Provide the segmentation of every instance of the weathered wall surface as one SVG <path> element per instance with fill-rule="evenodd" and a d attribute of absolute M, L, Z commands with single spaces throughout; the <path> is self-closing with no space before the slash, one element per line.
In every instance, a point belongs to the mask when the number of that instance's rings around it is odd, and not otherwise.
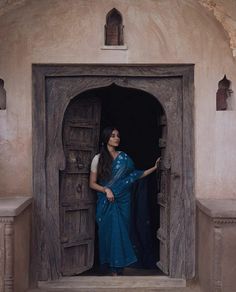
<path fill-rule="evenodd" d="M 229 36 L 230 46 L 232 50 L 234 56 L 236 57 L 236 1 L 232 0 L 228 1 L 222 0 L 198 0 L 202 5 L 212 11 L 217 20 L 220 22 L 228 35 Z"/>
<path fill-rule="evenodd" d="M 236 60 L 233 56 L 230 46 L 229 35 L 216 18 L 212 10 L 207 9 L 196 0 L 148 0 L 144 1 L 130 0 L 71 0 L 63 1 L 57 0 L 43 1 L 22 1 L 15 9 L 1 10 L 0 21 L 0 78 L 5 79 L 5 88 L 7 92 L 7 111 L 0 111 L 0 195 L 32 194 L 32 133 L 31 120 L 32 84 L 31 67 L 32 63 L 195 63 L 195 104 L 194 108 L 195 124 L 195 135 L 196 197 L 236 197 L 235 179 L 236 175 L 236 104 L 234 94 L 230 100 L 231 111 L 215 112 L 215 98 L 218 82 L 225 73 L 232 82 L 232 89 L 236 91 Z M 123 14 L 125 29 L 125 41 L 129 50 L 102 50 L 106 12 L 115 7 Z M 227 0 L 225 8 L 230 10 L 234 5 L 234 0 Z"/>

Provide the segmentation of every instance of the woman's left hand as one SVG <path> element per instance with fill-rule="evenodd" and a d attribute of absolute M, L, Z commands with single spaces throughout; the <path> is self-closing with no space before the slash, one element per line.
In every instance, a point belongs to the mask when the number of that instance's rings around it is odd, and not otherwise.
<path fill-rule="evenodd" d="M 115 198 L 114 199 L 114 195 L 111 189 L 105 187 L 104 189 L 105 191 L 106 196 L 108 200 L 108 201 L 113 203 Z"/>

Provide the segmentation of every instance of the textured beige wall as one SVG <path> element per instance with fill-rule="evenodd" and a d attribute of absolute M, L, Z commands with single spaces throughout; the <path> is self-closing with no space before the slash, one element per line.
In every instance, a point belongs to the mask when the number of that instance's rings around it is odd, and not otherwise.
<path fill-rule="evenodd" d="M 232 82 L 232 89 L 235 90 L 236 78 L 236 61 L 233 57 L 228 35 L 210 10 L 206 9 L 195 0 L 62 0 L 22 1 L 23 5 L 3 13 L 0 17 L 0 78 L 4 79 L 7 92 L 7 111 L 0 111 L 0 195 L 31 194 L 32 190 L 32 167 L 31 116 L 32 84 L 31 67 L 32 63 L 195 63 L 195 105 L 194 109 L 195 123 L 195 140 L 196 196 L 201 197 L 236 197 L 235 179 L 236 175 L 236 111 L 215 112 L 215 96 L 218 82 L 225 73 Z M 102 50 L 104 32 L 103 31 L 106 13 L 115 6 L 124 16 L 125 34 L 125 41 L 129 50 Z M 231 108 L 236 109 L 235 95 L 231 100 Z M 226 0 L 229 8 L 233 0 Z"/>

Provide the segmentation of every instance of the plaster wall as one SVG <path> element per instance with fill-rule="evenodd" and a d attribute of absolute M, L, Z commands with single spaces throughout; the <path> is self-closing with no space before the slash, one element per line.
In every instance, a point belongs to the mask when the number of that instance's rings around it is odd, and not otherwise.
<path fill-rule="evenodd" d="M 195 133 L 195 191 L 197 197 L 236 197 L 235 179 L 236 175 L 236 103 L 234 93 L 229 101 L 230 111 L 216 112 L 215 107 L 215 99 L 218 82 L 225 73 L 232 82 L 232 89 L 235 90 L 236 78 L 236 60 L 233 56 L 230 47 L 229 36 L 211 11 L 205 8 L 195 0 L 69 0 L 65 1 L 55 0 L 28 1 L 21 1 L 22 5 L 6 11 L 0 15 L 0 78 L 5 79 L 5 88 L 7 92 L 7 110 L 0 112 L 0 195 L 23 195 L 32 193 L 32 78 L 31 69 L 32 63 L 185 63 L 195 63 L 195 103 L 194 107 Z M 122 13 L 124 20 L 126 50 L 102 50 L 103 43 L 105 19 L 107 12 L 115 7 Z M 233 6 L 234 0 L 226 0 L 227 7 Z"/>

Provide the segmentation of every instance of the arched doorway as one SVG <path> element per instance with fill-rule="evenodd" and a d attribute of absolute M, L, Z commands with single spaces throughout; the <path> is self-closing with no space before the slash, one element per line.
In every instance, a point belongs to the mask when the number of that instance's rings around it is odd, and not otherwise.
<path fill-rule="evenodd" d="M 64 239 L 60 237 L 60 172 L 66 168 L 66 159 L 61 138 L 63 125 L 64 114 L 71 100 L 83 92 L 94 89 L 108 87 L 113 84 L 125 88 L 141 90 L 148 93 L 157 98 L 164 110 L 166 116 L 162 118 L 160 122 L 165 134 L 159 141 L 159 147 L 164 150 L 165 154 L 162 161 L 160 191 L 158 195 L 158 203 L 160 207 L 160 227 L 157 233 L 160 243 L 160 258 L 158 265 L 169 277 L 191 279 L 195 274 L 195 208 L 194 185 L 194 144 L 193 121 L 193 65 L 119 65 L 49 65 L 33 65 L 33 82 L 34 86 L 33 103 L 33 192 L 34 196 L 33 211 L 33 223 L 31 269 L 31 277 L 33 281 L 56 279 L 62 276 L 61 269 L 62 260 L 61 253 L 61 243 Z M 84 123 L 80 131 L 76 131 L 76 120 L 70 126 L 72 139 L 78 135 L 85 135 L 89 141 L 94 141 L 94 129 L 99 125 Z M 95 144 L 90 151 L 84 152 L 83 158 L 87 159 L 97 151 Z M 84 106 L 92 117 L 96 107 L 92 107 L 85 102 Z M 79 165 L 81 173 L 84 166 L 89 173 L 89 165 Z M 87 111 L 83 110 L 79 116 L 86 118 Z M 85 243 L 81 248 L 85 250 L 89 247 Z M 86 199 L 86 193 L 79 187 L 84 196 Z M 69 253 L 73 259 L 74 252 Z M 84 206 L 81 210 L 85 210 Z"/>
<path fill-rule="evenodd" d="M 93 235 L 95 206 L 92 202 L 92 191 L 88 189 L 89 163 L 91 158 L 87 154 L 98 150 L 98 137 L 101 130 L 107 126 L 114 125 L 119 129 L 122 137 L 120 148 L 131 156 L 139 170 L 151 167 L 161 154 L 159 143 L 163 128 L 161 124 L 164 114 L 163 110 L 158 100 L 151 95 L 140 90 L 122 87 L 113 84 L 107 87 L 90 90 L 81 93 L 70 102 L 65 113 L 63 127 L 63 143 L 66 159 L 66 168 L 60 172 L 60 208 L 62 263 L 61 270 L 63 275 L 75 275 L 90 269 L 94 272 L 98 271 L 97 237 Z M 131 222 L 131 236 L 138 259 L 137 263 L 132 265 L 133 269 L 139 267 L 139 272 L 152 273 L 158 273 L 156 264 L 159 260 L 159 242 L 157 236 L 157 231 L 160 225 L 157 195 L 160 191 L 160 185 L 161 171 L 158 176 L 154 174 L 135 183 L 132 194 L 133 198 Z M 90 135 L 91 129 L 87 130 L 86 125 L 93 128 L 93 139 Z M 87 202 L 84 195 L 86 194 Z"/>

